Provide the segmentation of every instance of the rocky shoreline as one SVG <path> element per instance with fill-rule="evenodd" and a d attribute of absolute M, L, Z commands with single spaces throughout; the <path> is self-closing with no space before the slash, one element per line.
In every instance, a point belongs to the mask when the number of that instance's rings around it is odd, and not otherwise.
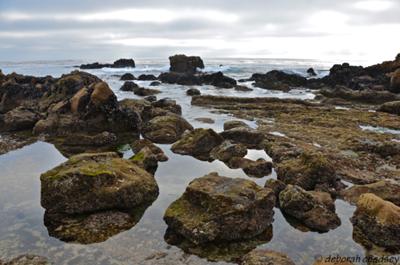
<path fill-rule="evenodd" d="M 395 60 L 367 67 L 353 66 L 348 64 L 334 65 L 326 77 L 316 79 L 313 68 L 308 70 L 309 76 L 305 77 L 275 70 L 264 74 L 255 73 L 247 79 L 236 80 L 221 73 L 209 73 L 197 71 L 204 68 L 203 59 L 194 56 L 176 55 L 170 57 L 170 71 L 159 75 L 142 75 L 137 78 L 131 74 L 121 76 L 123 91 L 137 95 L 141 99 L 126 99 L 119 101 L 106 82 L 91 74 L 76 70 L 59 78 L 26 76 L 14 73 L 5 75 L 0 71 L 0 155 L 40 140 L 54 144 L 69 160 L 41 175 L 41 205 L 46 210 L 44 218 L 49 234 L 63 241 L 85 244 L 98 243 L 135 226 L 148 208 L 159 196 L 159 188 L 155 176 L 159 162 L 165 162 L 169 159 L 156 144 L 171 144 L 171 151 L 176 154 L 190 156 L 203 161 L 221 161 L 229 168 L 242 170 L 248 176 L 255 179 L 269 176 L 274 169 L 278 178 L 268 180 L 263 187 L 253 181 L 221 176 L 213 171 L 190 182 L 183 194 L 166 209 L 163 219 L 168 227 L 164 241 L 187 252 L 212 261 L 223 261 L 241 264 L 295 264 L 286 254 L 255 248 L 271 240 L 274 212 L 281 211 L 284 216 L 295 221 L 307 231 L 325 233 L 341 226 L 342 221 L 336 213 L 335 200 L 344 200 L 358 207 L 351 219 L 354 239 L 366 249 L 384 249 L 390 253 L 400 254 L 400 140 L 393 134 L 373 132 L 378 128 L 400 132 L 400 54 Z M 242 121 L 233 119 L 225 122 L 223 131 L 194 127 L 182 114 L 182 107 L 173 99 L 157 97 L 158 89 L 140 87 L 134 80 L 152 81 L 151 87 L 164 83 L 188 86 L 187 94 L 192 105 L 213 109 L 214 113 L 231 115 L 239 119 L 257 122 L 256 128 L 252 128 Z M 316 96 L 313 100 L 219 96 L 203 95 L 192 86 L 209 85 L 217 89 L 236 89 L 246 93 L 242 85 L 250 81 L 254 87 L 271 90 L 289 91 L 293 89 L 311 88 Z M 122 59 L 110 64 L 95 64 L 81 65 L 80 69 L 87 69 L 136 67 L 132 59 Z M 248 150 L 264 150 L 273 160 L 246 158 Z M 40 257 L 28 256 L 32 261 L 11 261 L 0 264 L 48 264 Z M 127 144 L 134 154 L 129 158 L 122 157 L 121 146 Z"/>

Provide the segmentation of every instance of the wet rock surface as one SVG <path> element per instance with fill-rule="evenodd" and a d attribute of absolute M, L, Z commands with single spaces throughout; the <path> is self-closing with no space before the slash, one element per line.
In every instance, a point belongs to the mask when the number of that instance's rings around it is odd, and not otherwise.
<path fill-rule="evenodd" d="M 197 71 L 197 69 L 202 69 L 204 68 L 204 64 L 201 58 L 197 56 L 176 55 L 169 57 L 170 63 L 170 71 L 174 72 L 185 73 L 193 73 Z"/>
<path fill-rule="evenodd" d="M 327 198 L 323 195 L 314 194 L 306 191 L 297 186 L 288 185 L 284 190 L 279 193 L 279 204 L 282 211 L 291 216 L 294 217 L 302 222 L 311 229 L 321 232 L 326 232 L 337 227 L 342 223 L 334 211 L 334 205 L 331 199 Z"/>
<path fill-rule="evenodd" d="M 217 241 L 228 241 L 249 239 L 258 235 L 265 231 L 272 222 L 275 200 L 273 192 L 270 190 L 262 188 L 250 181 L 242 179 L 233 179 L 219 176 L 215 172 L 200 178 L 196 179 L 190 183 L 185 192 L 177 201 L 173 202 L 165 212 L 164 219 L 170 229 L 192 242 L 199 245 L 209 242 Z"/>
<path fill-rule="evenodd" d="M 381 247 L 392 249 L 399 249 L 400 245 L 400 207 L 390 202 L 386 201 L 375 195 L 370 193 L 361 195 L 357 203 L 357 208 L 351 220 L 355 228 L 360 230 L 360 231 L 368 240 Z"/>

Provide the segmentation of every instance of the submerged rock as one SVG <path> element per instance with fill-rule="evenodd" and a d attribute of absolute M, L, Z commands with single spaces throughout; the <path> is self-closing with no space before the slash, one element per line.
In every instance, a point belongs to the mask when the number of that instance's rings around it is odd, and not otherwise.
<path fill-rule="evenodd" d="M 194 130 L 183 135 L 183 137 L 170 148 L 175 153 L 186 155 L 191 155 L 200 159 L 207 160 L 210 158 L 210 153 L 213 148 L 219 145 L 223 142 L 223 138 L 217 133 L 211 129 L 205 129 L 199 128 Z"/>
<path fill-rule="evenodd" d="M 150 83 L 150 86 L 160 86 L 161 84 L 162 83 L 158 81 L 154 81 Z"/>
<path fill-rule="evenodd" d="M 125 81 L 135 80 L 136 79 L 134 75 L 130 73 L 127 73 L 123 74 L 120 78 L 120 80 Z"/>
<path fill-rule="evenodd" d="M 186 93 L 189 97 L 190 96 L 200 95 L 201 93 L 198 89 L 192 88 L 191 88 L 187 90 Z"/>
<path fill-rule="evenodd" d="M 131 209 L 141 204 L 153 201 L 158 195 L 158 187 L 152 175 L 128 160 L 121 159 L 116 153 L 100 153 L 98 154 L 84 154 L 73 156 L 66 162 L 47 172 L 41 175 L 41 204 L 50 213 L 79 214 L 114 209 Z"/>
<path fill-rule="evenodd" d="M 353 203 L 357 203 L 360 196 L 365 193 L 372 193 L 387 201 L 389 201 L 399 206 L 400 206 L 400 185 L 397 181 L 391 180 L 383 180 L 378 182 L 364 185 L 356 185 L 351 187 L 347 189 L 342 192 L 342 196 L 347 200 Z"/>
<path fill-rule="evenodd" d="M 386 201 L 371 193 L 367 193 L 362 195 L 361 195 L 357 203 L 357 209 L 351 219 L 355 229 L 359 229 L 368 240 L 381 247 L 391 250 L 400 248 L 400 207 L 388 201 Z"/>
<path fill-rule="evenodd" d="M 187 130 L 193 130 L 193 127 L 183 118 L 177 115 L 170 114 L 165 116 L 158 116 L 152 119 L 144 125 L 142 131 L 143 137 L 152 141 L 152 142 L 159 143 L 170 144 L 175 142 L 180 139 L 183 133 Z"/>
<path fill-rule="evenodd" d="M 281 210 L 285 213 L 295 218 L 303 223 L 308 227 L 313 230 L 321 232 L 326 232 L 337 227 L 342 223 L 334 211 L 334 205 L 332 199 L 328 199 L 323 195 L 320 196 L 310 192 L 308 192 L 297 186 L 289 185 L 279 194 L 279 202 Z"/>
<path fill-rule="evenodd" d="M 252 181 L 236 178 L 221 177 L 216 173 L 212 173 L 203 177 L 194 180 L 190 183 L 185 192 L 179 199 L 171 204 L 165 212 L 164 219 L 170 229 L 197 245 L 208 242 L 235 241 L 252 238 L 262 233 L 270 226 L 273 219 L 273 209 L 275 202 L 274 194 L 271 190 L 262 188 Z"/>
<path fill-rule="evenodd" d="M 163 162 L 168 160 L 168 158 L 165 154 L 162 149 L 157 146 L 150 141 L 146 139 L 140 139 L 131 144 L 131 147 L 134 153 L 138 153 L 144 148 L 148 147 L 151 151 L 156 157 L 157 161 L 159 161 Z"/>
<path fill-rule="evenodd" d="M 204 117 L 198 117 L 200 118 L 195 118 L 195 120 L 203 123 L 210 124 L 214 124 L 215 122 L 216 121 L 210 118 Z"/>
<path fill-rule="evenodd" d="M 202 69 L 204 68 L 204 64 L 201 58 L 197 56 L 176 55 L 169 57 L 170 65 L 170 71 L 174 72 L 185 73 L 195 73 L 197 70 L 197 68 Z"/>
<path fill-rule="evenodd" d="M 295 265 L 295 263 L 286 255 L 282 253 L 270 250 L 254 250 L 245 255 L 241 260 L 240 265 Z"/>

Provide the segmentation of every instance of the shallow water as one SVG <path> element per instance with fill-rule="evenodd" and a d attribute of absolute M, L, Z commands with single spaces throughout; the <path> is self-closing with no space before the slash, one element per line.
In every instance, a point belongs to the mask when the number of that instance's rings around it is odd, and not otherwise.
<path fill-rule="evenodd" d="M 46 256 L 56 264 L 210 264 L 206 259 L 185 253 L 178 248 L 167 244 L 164 240 L 166 225 L 162 219 L 165 209 L 182 194 L 191 180 L 214 171 L 224 176 L 250 179 L 262 186 L 268 178 L 276 178 L 275 172 L 261 179 L 249 178 L 241 169 L 231 170 L 221 161 L 207 162 L 201 161 L 189 156 L 183 156 L 172 153 L 169 145 L 159 145 L 170 160 L 159 164 L 155 177 L 160 189 L 160 194 L 157 199 L 146 211 L 138 223 L 130 229 L 116 235 L 101 243 L 86 245 L 64 242 L 49 236 L 43 221 L 44 210 L 40 205 L 40 174 L 67 160 L 53 145 L 41 141 L 0 156 L 0 258 L 7 259 L 21 254 L 30 253 Z M 342 221 L 342 225 L 336 229 L 324 234 L 307 231 L 284 217 L 279 209 L 275 209 L 273 228 L 273 236 L 270 242 L 260 245 L 259 247 L 285 252 L 299 265 L 313 264 L 314 257 L 319 255 L 366 256 L 366 250 L 352 239 L 352 225 L 349 219 L 356 208 L 341 200 L 336 200 L 336 210 Z M 183 115 L 195 127 L 212 128 L 220 132 L 225 121 L 232 118 L 227 115 L 215 113 L 210 109 L 190 105 L 191 98 L 185 94 L 188 87 L 176 85 L 163 85 L 155 88 L 162 91 L 157 98 L 168 97 L 176 100 L 183 107 Z M 300 72 L 313 64 L 309 62 L 280 61 L 267 63 L 263 61 L 236 61 L 230 65 L 228 60 L 212 63 L 206 70 L 222 70 L 229 75 L 239 78 L 249 77 L 252 72 L 264 72 L 276 68 Z M 158 73 L 166 70 L 164 64 L 157 62 L 138 67 L 138 69 L 107 69 L 90 71 L 110 84 L 119 99 L 128 98 L 137 98 L 133 93 L 118 91 L 122 83 L 114 74 L 123 74 L 128 70 L 137 75 L 141 73 Z M 16 71 L 20 73 L 38 75 L 58 75 L 69 72 L 77 62 L 62 62 L 54 64 L 44 63 L 16 64 L 0 64 L 5 73 Z M 240 92 L 207 86 L 197 87 L 204 94 L 252 97 L 259 96 L 274 96 L 305 99 L 313 98 L 313 94 L 306 90 L 294 91 L 290 93 L 276 92 L 256 88 L 251 92 Z M 264 151 L 256 150 L 248 150 L 247 158 L 255 160 L 259 158 L 270 159 Z M 208 124 L 194 120 L 201 117 L 212 118 L 216 123 Z M 252 127 L 256 127 L 256 121 L 244 121 Z M 139 82 L 143 86 L 148 86 L 149 82 Z M 125 156 L 130 156 L 132 151 L 127 151 Z M 284 137 L 280 132 L 274 134 Z"/>

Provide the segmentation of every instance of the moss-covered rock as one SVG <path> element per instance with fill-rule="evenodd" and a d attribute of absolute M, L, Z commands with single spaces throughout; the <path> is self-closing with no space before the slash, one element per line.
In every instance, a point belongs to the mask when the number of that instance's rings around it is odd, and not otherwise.
<path fill-rule="evenodd" d="M 224 139 L 233 141 L 233 142 L 245 144 L 249 146 L 253 146 L 259 144 L 263 139 L 263 135 L 258 131 L 247 127 L 241 126 L 240 127 L 236 127 L 228 130 L 225 130 L 219 134 L 224 138 Z"/>
<path fill-rule="evenodd" d="M 140 152 L 143 148 L 148 147 L 151 151 L 156 157 L 157 161 L 164 162 L 168 160 L 168 158 L 165 154 L 162 149 L 157 146 L 150 141 L 146 139 L 141 139 L 134 142 L 130 145 L 134 153 L 136 153 Z"/>
<path fill-rule="evenodd" d="M 231 121 L 226 121 L 223 126 L 224 131 L 225 130 L 229 130 L 235 128 L 241 127 L 250 128 L 244 121 L 234 120 L 229 120 Z"/>
<path fill-rule="evenodd" d="M 233 169 L 241 168 L 248 176 L 252 177 L 261 178 L 265 176 L 270 175 L 272 171 L 272 162 L 261 158 L 255 161 L 246 158 L 238 157 L 233 157 L 227 162 L 225 163 L 231 168 L 235 168 Z"/>
<path fill-rule="evenodd" d="M 381 105 L 378 109 L 378 111 L 385 112 L 392 114 L 400 115 L 400 101 L 391 101 L 393 102 L 388 102 Z"/>
<path fill-rule="evenodd" d="M 241 259 L 240 265 L 291 265 L 295 265 L 295 263 L 286 255 L 282 253 L 270 250 L 258 250 L 258 249 L 250 252 Z"/>
<path fill-rule="evenodd" d="M 320 197 L 315 196 L 315 194 L 308 192 L 297 186 L 289 185 L 279 194 L 279 202 L 281 210 L 285 213 L 295 218 L 303 223 L 308 227 L 313 230 L 321 232 L 326 232 L 337 227 L 342 223 L 334 211 L 333 202 Z"/>
<path fill-rule="evenodd" d="M 276 204 L 279 208 L 279 196 L 280 192 L 281 192 L 285 189 L 287 185 L 281 181 L 276 179 L 268 179 L 265 184 L 264 187 L 273 190 L 276 197 Z"/>
<path fill-rule="evenodd" d="M 204 160 L 208 160 L 210 157 L 210 153 L 213 148 L 219 145 L 223 142 L 223 138 L 217 133 L 211 129 L 205 129 L 199 128 L 194 130 L 183 135 L 183 137 L 170 148 L 175 153 L 186 155 L 191 155 L 197 158 Z"/>
<path fill-rule="evenodd" d="M 180 198 L 171 204 L 165 212 L 164 219 L 170 229 L 187 239 L 196 244 L 204 244 L 205 242 L 242 240 L 251 238 L 260 234 L 270 226 L 273 218 L 273 209 L 275 202 L 275 196 L 271 190 L 262 188 L 258 186 L 252 181 L 236 178 L 221 177 L 216 173 L 212 173 L 203 177 L 196 179 L 190 183 L 185 192 Z"/>
<path fill-rule="evenodd" d="M 361 233 L 363 233 L 368 240 L 381 247 L 391 250 L 400 248 L 400 207 L 375 195 L 371 193 L 368 193 L 361 195 L 357 203 L 357 209 L 351 219 L 355 229 L 359 229 Z"/>
<path fill-rule="evenodd" d="M 142 131 L 143 137 L 152 141 L 152 142 L 164 144 L 170 144 L 175 142 L 180 139 L 183 133 L 187 130 L 193 130 L 193 127 L 183 118 L 177 115 L 170 114 L 163 116 L 158 116 L 152 119 L 144 125 Z"/>
<path fill-rule="evenodd" d="M 219 160 L 224 162 L 228 162 L 230 160 L 234 157 L 244 157 L 247 153 L 247 149 L 245 145 L 241 144 L 235 144 L 229 141 L 224 141 L 223 143 L 217 146 L 211 150 L 210 154 L 211 158 Z"/>
<path fill-rule="evenodd" d="M 131 161 L 122 159 L 115 153 L 99 153 L 97 154 L 84 154 L 73 156 L 66 162 L 47 172 L 41 175 L 41 204 L 49 212 L 72 214 L 88 213 L 93 212 L 112 209 L 131 209 L 141 204 L 154 200 L 158 195 L 158 187 L 154 177 Z"/>
<path fill-rule="evenodd" d="M 383 180 L 378 182 L 362 185 L 355 185 L 343 191 L 341 194 L 344 198 L 352 203 L 356 203 L 361 195 L 367 193 L 372 193 L 387 201 L 389 201 L 399 206 L 400 206 L 400 185 L 397 181 L 391 180 Z"/>

